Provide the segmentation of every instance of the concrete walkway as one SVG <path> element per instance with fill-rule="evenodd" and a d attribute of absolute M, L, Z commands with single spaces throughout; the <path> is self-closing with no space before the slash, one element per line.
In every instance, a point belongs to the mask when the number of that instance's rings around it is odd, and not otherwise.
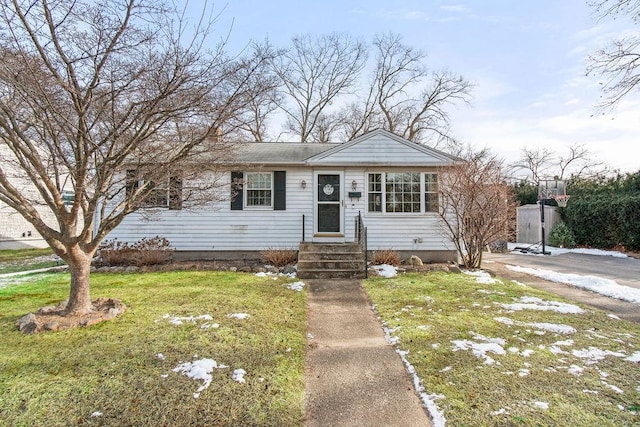
<path fill-rule="evenodd" d="M 383 331 L 372 310 L 359 280 L 308 280 L 308 349 L 306 359 L 305 426 L 430 426 L 431 422 L 413 388 L 412 381 L 393 347 L 385 341 Z"/>

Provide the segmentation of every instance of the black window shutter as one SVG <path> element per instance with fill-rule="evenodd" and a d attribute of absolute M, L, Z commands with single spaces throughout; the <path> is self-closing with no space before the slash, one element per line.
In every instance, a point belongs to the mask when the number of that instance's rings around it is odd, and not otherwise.
<path fill-rule="evenodd" d="M 183 197 L 182 192 L 182 177 L 180 171 L 176 171 L 171 174 L 169 180 L 169 210 L 181 210 L 182 208 Z"/>
<path fill-rule="evenodd" d="M 243 210 L 243 186 L 242 182 L 243 178 L 243 171 L 231 171 L 231 210 Z"/>
<path fill-rule="evenodd" d="M 274 210 L 286 210 L 286 171 L 274 171 Z"/>

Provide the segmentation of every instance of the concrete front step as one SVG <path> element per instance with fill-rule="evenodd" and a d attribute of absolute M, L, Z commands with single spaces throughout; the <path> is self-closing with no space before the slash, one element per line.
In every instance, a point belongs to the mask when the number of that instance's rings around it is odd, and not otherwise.
<path fill-rule="evenodd" d="M 330 253 L 345 252 L 356 253 L 361 252 L 360 246 L 356 243 L 300 243 L 299 250 L 301 252 L 321 252 Z"/>
<path fill-rule="evenodd" d="M 321 252 L 323 251 L 313 252 L 309 251 L 305 252 L 299 251 L 298 256 L 298 260 L 357 260 L 364 261 L 364 252 Z"/>
<path fill-rule="evenodd" d="M 348 270 L 364 269 L 364 258 L 360 259 L 342 259 L 320 260 L 316 259 L 298 260 L 298 270 L 303 269 L 328 269 L 339 270 L 343 269 Z"/>
<path fill-rule="evenodd" d="M 297 276 L 302 279 L 360 279 L 365 278 L 365 273 L 362 269 L 354 270 L 350 270 L 342 269 L 338 270 L 334 269 L 307 269 L 305 270 L 298 270 Z"/>
<path fill-rule="evenodd" d="M 299 248 L 298 257 L 298 277 L 305 279 L 311 279 L 318 278 L 322 279 L 341 278 L 364 278 L 366 274 L 364 270 L 365 266 L 365 257 L 359 245 L 354 243 L 338 243 L 334 244 L 306 243 L 301 243 Z"/>

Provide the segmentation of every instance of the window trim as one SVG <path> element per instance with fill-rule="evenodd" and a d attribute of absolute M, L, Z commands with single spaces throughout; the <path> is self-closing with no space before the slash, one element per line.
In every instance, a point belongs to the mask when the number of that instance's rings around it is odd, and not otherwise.
<path fill-rule="evenodd" d="M 274 171 L 245 171 L 243 174 L 243 185 L 244 189 L 243 194 L 243 205 L 244 209 L 251 210 L 274 210 Z M 269 174 L 270 178 L 270 188 L 267 190 L 270 191 L 270 205 L 248 205 L 249 193 L 251 191 L 266 191 L 263 189 L 259 189 L 253 190 L 249 189 L 248 185 L 249 181 L 248 176 L 251 174 Z"/>
<path fill-rule="evenodd" d="M 438 172 L 410 171 L 376 170 L 366 171 L 366 211 L 367 215 L 382 216 L 421 216 L 434 215 L 438 214 L 438 210 L 440 205 L 439 191 L 431 192 L 427 192 L 426 175 L 436 175 L 436 182 L 438 182 Z M 396 174 L 399 173 L 419 173 L 420 177 L 420 187 L 419 191 L 420 199 L 420 211 L 412 212 L 393 212 L 387 211 L 387 193 L 386 189 L 387 181 L 387 174 Z M 426 211 L 426 193 L 438 194 L 438 202 L 436 211 Z M 382 175 L 380 183 L 381 188 L 381 192 L 374 191 L 370 191 L 370 176 L 376 174 Z M 380 211 L 376 211 L 370 210 L 371 205 L 374 201 L 370 199 L 372 193 L 381 194 L 381 202 Z"/>

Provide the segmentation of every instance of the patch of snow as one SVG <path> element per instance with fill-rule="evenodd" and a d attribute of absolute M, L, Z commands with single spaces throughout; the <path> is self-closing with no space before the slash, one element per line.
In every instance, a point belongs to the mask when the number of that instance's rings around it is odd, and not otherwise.
<path fill-rule="evenodd" d="M 408 373 L 412 376 L 415 389 L 418 393 L 424 406 L 427 410 L 432 420 L 433 427 L 446 427 L 446 420 L 444 415 L 437 405 L 436 401 L 444 398 L 444 395 L 434 394 L 428 394 L 423 390 L 425 390 L 421 380 L 418 376 L 415 369 L 406 357 L 409 351 L 404 351 L 397 349 L 396 351 L 400 356 Z"/>
<path fill-rule="evenodd" d="M 452 366 L 448 366 L 440 370 L 440 372 L 447 372 L 453 369 Z"/>
<path fill-rule="evenodd" d="M 530 374 L 530 370 L 528 369 L 519 369 L 519 371 L 518 375 L 521 377 L 528 376 Z"/>
<path fill-rule="evenodd" d="M 203 329 L 216 329 L 220 327 L 221 326 L 217 323 L 205 323 L 200 326 L 202 330 Z"/>
<path fill-rule="evenodd" d="M 576 332 L 575 328 L 570 326 L 561 324 L 543 323 L 531 323 L 516 321 L 506 317 L 497 317 L 493 319 L 506 325 L 511 325 L 526 326 L 536 328 L 542 330 L 559 334 L 572 334 Z"/>
<path fill-rule="evenodd" d="M 607 296 L 637 304 L 640 304 L 640 289 L 630 287 L 621 285 L 612 280 L 595 276 L 585 276 L 569 273 L 560 273 L 549 270 L 507 265 L 506 268 L 516 272 L 520 272 L 536 276 L 550 281 L 568 284 L 580 288 L 585 289 Z"/>
<path fill-rule="evenodd" d="M 181 373 L 189 378 L 196 380 L 203 380 L 203 385 L 199 387 L 193 395 L 194 398 L 198 398 L 201 392 L 210 386 L 212 379 L 211 371 L 219 367 L 215 360 L 209 358 L 205 358 L 189 362 L 182 363 L 172 370 L 175 372 Z"/>
<path fill-rule="evenodd" d="M 505 408 L 502 408 L 496 411 L 493 411 L 489 414 L 492 416 L 496 416 L 504 414 L 507 414 L 507 412 Z"/>
<path fill-rule="evenodd" d="M 389 278 L 397 276 L 397 271 L 396 267 L 386 264 L 383 264 L 379 265 L 375 265 L 371 267 L 376 271 L 378 275 L 384 277 Z"/>
<path fill-rule="evenodd" d="M 255 276 L 260 277 L 267 277 L 267 276 L 266 272 L 259 272 L 255 274 Z"/>
<path fill-rule="evenodd" d="M 610 251 L 597 249 L 581 248 L 567 249 L 569 248 L 558 248 L 546 245 L 545 246 L 545 251 L 549 252 L 551 256 L 555 256 L 567 253 L 577 253 L 590 255 L 609 256 L 623 258 L 628 258 L 626 254 L 616 251 Z M 514 251 L 516 247 L 529 247 L 533 250 L 542 251 L 541 244 L 531 245 L 527 243 L 508 243 L 508 248 L 510 251 Z M 538 255 L 531 253 L 523 253 L 519 251 L 514 252 L 514 254 L 533 255 Z"/>
<path fill-rule="evenodd" d="M 170 375 L 166 374 L 161 374 L 160 377 L 162 378 L 166 378 Z"/>
<path fill-rule="evenodd" d="M 553 344 L 553 345 L 560 346 L 571 346 L 574 344 L 574 340 L 568 339 L 570 340 L 557 341 L 554 343 Z"/>
<path fill-rule="evenodd" d="M 576 305 L 553 301 L 548 301 L 535 297 L 524 296 L 518 299 L 519 303 L 507 304 L 497 304 L 506 309 L 517 311 L 525 310 L 552 311 L 564 314 L 581 314 L 585 311 Z"/>
<path fill-rule="evenodd" d="M 597 395 L 600 393 L 598 391 L 588 390 L 589 389 L 585 389 L 581 391 L 583 391 L 583 393 Z"/>
<path fill-rule="evenodd" d="M 629 356 L 624 359 L 624 360 L 632 362 L 640 363 L 640 351 L 638 352 L 636 352 Z"/>
<path fill-rule="evenodd" d="M 621 318 L 613 314 L 608 314 L 607 316 L 610 318 L 617 320 L 621 320 Z"/>
<path fill-rule="evenodd" d="M 243 369 L 236 369 L 233 371 L 232 378 L 233 380 L 239 383 L 244 383 L 247 381 L 244 379 L 244 375 L 246 375 L 246 371 Z"/>
<path fill-rule="evenodd" d="M 623 394 L 624 392 L 623 390 L 616 386 L 608 383 L 604 381 L 601 382 L 608 388 L 614 391 L 619 394 Z"/>
<path fill-rule="evenodd" d="M 534 350 L 529 349 L 521 351 L 521 355 L 524 357 L 528 357 L 531 356 L 534 352 Z"/>
<path fill-rule="evenodd" d="M 172 324 L 176 326 L 181 325 L 185 323 L 190 323 L 194 324 L 199 321 L 203 321 L 213 320 L 213 317 L 211 315 L 207 314 L 196 316 L 183 316 L 185 317 L 177 316 L 173 316 L 169 314 L 162 315 L 162 318 L 168 320 Z"/>
<path fill-rule="evenodd" d="M 581 367 L 576 365 L 571 365 L 568 370 L 569 373 L 575 376 L 579 376 L 583 374 L 584 368 Z"/>
<path fill-rule="evenodd" d="M 488 355 L 489 352 L 500 355 L 506 354 L 506 352 L 500 344 L 493 342 L 486 342 L 482 343 L 469 340 L 451 340 L 452 344 L 454 344 L 453 351 L 466 350 L 471 350 L 473 355 L 479 358 L 484 359 L 484 363 L 488 365 L 493 365 L 496 361 Z"/>
<path fill-rule="evenodd" d="M 246 313 L 235 313 L 231 314 L 228 314 L 227 317 L 229 318 L 233 318 L 242 320 L 247 319 L 251 316 L 250 315 Z"/>
<path fill-rule="evenodd" d="M 617 352 L 613 352 L 608 350 L 602 350 L 596 347 L 589 347 L 588 349 L 574 350 L 571 352 L 573 356 L 583 359 L 588 359 L 585 363 L 589 365 L 594 364 L 601 360 L 603 360 L 606 356 L 625 357 L 625 354 Z"/>
<path fill-rule="evenodd" d="M 540 409 L 547 410 L 549 409 L 549 403 L 540 401 L 536 401 L 532 402 L 533 406 Z"/>
<path fill-rule="evenodd" d="M 417 329 L 422 330 L 428 330 L 429 328 L 429 326 L 425 325 L 420 325 L 416 327 Z"/>
<path fill-rule="evenodd" d="M 553 354 L 568 354 L 567 352 L 563 350 L 559 347 L 555 345 L 551 345 L 549 348 L 549 351 Z"/>
<path fill-rule="evenodd" d="M 287 286 L 288 289 L 300 292 L 302 291 L 305 285 L 305 283 L 301 281 L 297 281 L 289 284 Z"/>
<path fill-rule="evenodd" d="M 93 418 L 99 417 L 103 416 L 103 413 L 99 411 L 94 411 L 96 412 L 91 413 L 90 417 Z"/>
<path fill-rule="evenodd" d="M 155 358 L 161 361 L 164 361 L 165 359 L 165 358 L 164 354 L 160 353 L 157 353 L 155 356 Z"/>
<path fill-rule="evenodd" d="M 483 284 L 490 284 L 501 283 L 501 281 L 492 277 L 490 274 L 484 271 L 480 270 L 473 271 L 467 270 L 463 270 L 463 273 L 476 277 L 476 282 Z"/>

